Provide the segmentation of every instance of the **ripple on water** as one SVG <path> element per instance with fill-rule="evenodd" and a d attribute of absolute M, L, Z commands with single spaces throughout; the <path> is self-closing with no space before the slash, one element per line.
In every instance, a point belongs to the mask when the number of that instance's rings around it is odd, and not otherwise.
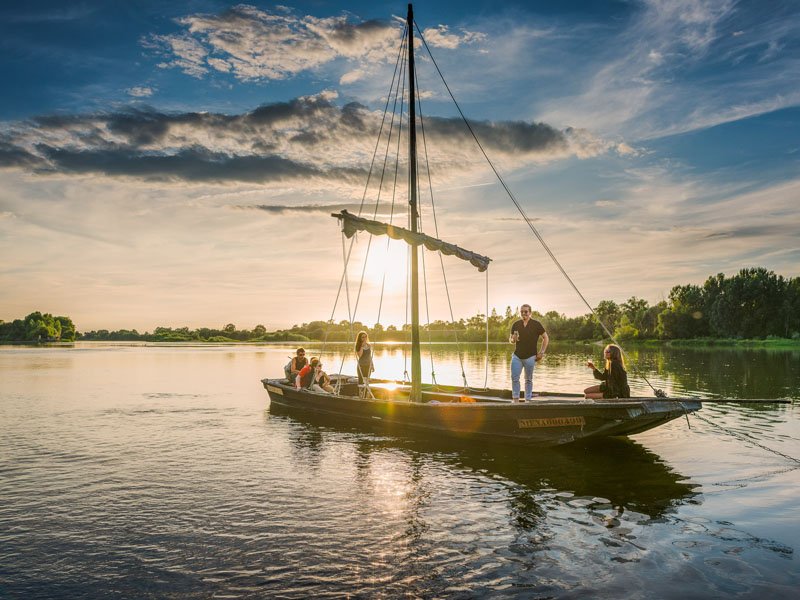
<path fill-rule="evenodd" d="M 142 349 L 127 349 L 124 361 L 102 352 L 80 353 L 56 368 L 59 393 L 28 393 L 22 381 L 1 400 L 5 426 L 0 433 L 0 586 L 12 596 L 69 598 L 134 597 L 490 597 L 684 598 L 732 595 L 792 598 L 800 580 L 792 546 L 798 539 L 780 533 L 795 528 L 797 471 L 782 469 L 780 460 L 706 425 L 671 424 L 637 440 L 558 450 L 509 449 L 388 434 L 270 414 L 258 383 L 265 358 L 242 350 L 225 357 L 176 349 L 168 369 Z M 707 414 L 717 424 L 766 443 L 796 444 L 797 431 L 780 411 L 709 406 Z M 64 369 L 74 369 L 74 381 L 92 381 L 92 394 L 63 383 Z M 132 360 L 140 368 L 135 389 L 119 390 Z M 48 361 L 38 358 L 39 370 L 46 374 Z"/>

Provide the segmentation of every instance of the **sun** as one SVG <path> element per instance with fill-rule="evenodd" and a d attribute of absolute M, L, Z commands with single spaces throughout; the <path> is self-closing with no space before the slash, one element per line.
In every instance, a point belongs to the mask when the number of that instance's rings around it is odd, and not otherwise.
<path fill-rule="evenodd" d="M 385 237 L 374 237 L 371 244 L 364 273 L 364 283 L 379 289 L 383 286 L 385 292 L 396 292 L 405 289 L 408 258 L 408 245 L 404 242 Z"/>

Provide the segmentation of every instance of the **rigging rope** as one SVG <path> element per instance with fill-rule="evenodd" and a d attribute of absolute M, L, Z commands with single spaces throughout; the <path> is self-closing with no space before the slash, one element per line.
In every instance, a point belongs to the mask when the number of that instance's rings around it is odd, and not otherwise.
<path fill-rule="evenodd" d="M 391 144 L 391 140 L 397 105 L 397 96 L 400 92 L 400 83 L 403 82 L 403 95 L 405 90 L 403 75 L 405 71 L 405 61 L 403 61 L 398 81 L 397 89 L 395 93 L 395 100 L 391 119 L 387 136 L 387 143 L 386 150 L 384 154 L 383 166 L 378 186 L 373 219 L 377 217 L 386 169 L 386 165 Z M 363 287 L 364 279 L 372 242 L 374 236 L 370 235 L 368 239 L 360 281 L 354 309 L 353 320 L 357 312 Z M 387 99 L 387 110 L 389 100 L 391 97 L 391 87 L 389 95 Z M 394 85 L 394 78 L 392 82 L 392 88 Z M 380 138 L 381 133 L 379 133 L 379 142 Z M 362 213 L 360 208 L 359 215 Z M 403 45 L 401 42 L 401 51 Z"/>
<path fill-rule="evenodd" d="M 352 340 L 353 336 L 353 319 L 350 302 L 349 284 L 349 280 L 347 276 L 347 262 L 349 261 L 350 253 L 345 251 L 346 244 L 344 232 L 343 231 L 341 236 L 342 242 L 343 263 L 345 263 L 344 276 L 348 312 L 349 330 L 349 339 Z M 341 381 L 341 375 L 343 370 L 346 354 L 347 353 L 343 353 L 338 374 L 337 381 Z M 339 388 L 341 387 L 339 383 Z"/>
<path fill-rule="evenodd" d="M 406 250 L 406 274 L 405 283 L 406 287 L 405 292 L 405 317 L 404 322 L 408 324 L 409 306 L 409 289 L 410 271 L 409 267 L 411 248 L 409 245 Z M 410 379 L 408 369 L 408 359 L 407 346 L 404 342 L 403 348 L 404 366 L 404 381 L 409 383 Z M 407 207 L 407 211 L 410 215 L 410 207 Z M 405 326 L 403 329 L 405 339 Z"/>
<path fill-rule="evenodd" d="M 431 367 L 432 384 L 438 388 L 438 384 L 436 379 L 433 355 L 432 341 L 430 327 L 430 314 L 428 298 L 428 292 L 426 268 L 425 255 L 425 250 L 423 245 L 421 252 L 422 260 L 423 281 L 423 285 L 425 302 L 428 344 L 428 348 Z"/>
<path fill-rule="evenodd" d="M 766 446 L 756 441 L 750 436 L 724 427 L 710 420 L 695 412 L 692 415 L 703 422 L 716 428 L 721 431 L 748 443 L 795 463 L 800 465 L 800 459 L 791 456 Z"/>
<path fill-rule="evenodd" d="M 429 190 L 431 201 L 432 215 L 436 237 L 441 238 L 438 227 L 438 222 L 436 214 L 434 196 L 432 185 L 432 180 L 427 148 L 427 142 L 425 132 L 421 98 L 417 98 L 421 136 L 423 144 L 423 149 Z M 445 268 L 443 256 L 440 250 L 438 254 L 449 310 L 451 323 L 455 323 L 455 319 Z M 453 329 L 461 371 L 462 378 L 465 389 L 469 388 L 464 366 L 463 354 L 460 343 L 457 330 Z M 419 86 L 417 79 L 417 90 Z"/>
<path fill-rule="evenodd" d="M 489 157 L 472 127 L 467 119 L 443 75 L 418 25 L 414 21 L 414 25 L 417 30 L 424 46 L 434 65 L 447 91 L 454 103 L 469 132 L 501 185 L 530 229 L 542 246 L 555 265 L 587 307 L 593 316 L 610 339 L 618 346 L 625 356 L 625 351 L 585 298 L 550 248 L 506 183 Z M 664 392 L 655 388 L 650 382 L 636 367 L 635 363 L 631 363 L 635 371 L 653 390 L 656 396 L 665 396 Z"/>
<path fill-rule="evenodd" d="M 402 118 L 404 101 L 405 85 L 404 79 L 401 73 L 401 81 L 403 81 L 403 87 L 400 96 L 400 118 L 398 121 L 397 146 L 395 154 L 395 166 L 392 190 L 392 201 L 390 210 L 389 225 L 393 224 L 394 211 L 395 207 L 397 186 L 399 172 L 400 152 L 400 144 L 402 136 Z M 381 290 L 378 311 L 377 322 L 380 323 L 385 288 L 386 274 L 386 268 L 384 268 L 381 285 Z M 386 249 L 388 257 L 391 242 L 391 238 L 387 237 Z M 395 97 L 395 109 L 396 111 L 397 94 Z"/>
<path fill-rule="evenodd" d="M 485 364 L 485 374 L 484 389 L 488 389 L 489 354 L 489 268 L 486 271 L 486 283 L 485 287 L 486 293 L 486 341 Z"/>
<path fill-rule="evenodd" d="M 345 285 L 348 308 L 349 336 L 351 342 L 353 338 L 353 325 L 354 315 L 350 308 L 349 282 L 347 276 L 348 269 L 356 237 L 351 238 L 349 248 L 345 254 L 345 237 L 343 233 L 342 237 L 343 257 L 343 271 L 342 275 L 330 318 L 327 325 L 320 355 L 324 352 L 340 296 L 343 284 Z M 362 213 L 372 174 L 373 169 L 386 119 L 389 104 L 398 74 L 398 66 L 405 65 L 401 61 L 409 27 L 405 26 L 402 35 L 389 92 L 385 105 L 380 127 L 372 157 L 364 190 L 358 212 L 359 217 Z M 341 375 L 345 359 L 343 355 L 337 380 L 337 394 L 340 390 L 341 384 Z"/>

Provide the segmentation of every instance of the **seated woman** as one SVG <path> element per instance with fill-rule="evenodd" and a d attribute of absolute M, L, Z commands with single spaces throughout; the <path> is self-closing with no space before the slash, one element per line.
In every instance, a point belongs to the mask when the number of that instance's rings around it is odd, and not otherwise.
<path fill-rule="evenodd" d="M 319 377 L 315 380 L 315 384 L 319 387 L 325 392 L 330 393 L 334 393 L 334 389 L 332 385 L 332 382 L 328 374 L 321 370 L 322 365 L 320 362 L 319 367 Z"/>
<path fill-rule="evenodd" d="M 295 386 L 297 390 L 304 389 L 320 393 L 332 393 L 333 389 L 330 385 L 328 377 L 327 382 L 329 383 L 325 386 L 327 375 L 321 370 L 322 364 L 317 357 L 313 357 L 308 365 L 304 366 L 298 374 L 295 381 Z"/>
<path fill-rule="evenodd" d="M 587 367 L 591 368 L 595 378 L 604 381 L 601 384 L 589 387 L 584 390 L 585 398 L 590 399 L 613 398 L 629 398 L 630 394 L 624 362 L 621 350 L 618 346 L 609 343 L 604 350 L 605 364 L 605 369 L 602 373 L 597 369 L 591 360 L 587 362 Z"/>

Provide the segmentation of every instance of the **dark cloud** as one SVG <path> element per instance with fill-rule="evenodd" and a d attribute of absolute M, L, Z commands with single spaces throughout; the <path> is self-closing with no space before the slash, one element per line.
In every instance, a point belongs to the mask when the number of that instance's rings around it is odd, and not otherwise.
<path fill-rule="evenodd" d="M 339 204 L 320 205 L 316 204 L 294 206 L 282 205 L 259 205 L 237 206 L 233 208 L 248 210 L 258 210 L 276 214 L 280 214 L 296 212 L 333 213 L 338 212 L 344 209 L 358 211 L 358 205 L 348 205 L 339 203 Z"/>
<path fill-rule="evenodd" d="M 285 214 L 310 214 L 327 216 L 347 210 L 353 214 L 364 216 L 368 218 L 388 221 L 393 218 L 395 224 L 402 220 L 401 225 L 405 225 L 404 220 L 406 215 L 397 211 L 389 212 L 389 206 L 380 206 L 381 210 L 376 212 L 375 204 L 365 203 L 363 206 L 357 203 L 340 203 L 336 204 L 273 205 L 266 204 L 248 205 L 238 205 L 231 207 L 238 210 L 256 210 L 276 215 Z"/>
<path fill-rule="evenodd" d="M 359 182 L 367 175 L 364 170 L 335 168 L 325 170 L 276 156 L 238 156 L 212 152 L 200 147 L 185 149 L 173 155 L 151 154 L 136 152 L 126 148 L 107 149 L 94 151 L 78 151 L 40 146 L 40 150 L 55 171 L 79 174 L 98 173 L 110 176 L 136 177 L 147 180 L 179 180 L 199 182 L 214 182 L 233 181 L 266 183 L 312 178 Z"/>
<path fill-rule="evenodd" d="M 728 238 L 733 239 L 760 238 L 766 238 L 789 235 L 795 238 L 798 230 L 795 223 L 789 222 L 785 223 L 771 222 L 761 225 L 751 225 L 733 228 L 728 230 L 712 232 L 702 236 L 706 239 Z"/>
<path fill-rule="evenodd" d="M 42 162 L 40 158 L 23 149 L 8 142 L 0 140 L 0 166 L 5 167 L 18 167 L 30 169 L 34 168 Z"/>
<path fill-rule="evenodd" d="M 398 27 L 396 25 L 376 20 L 371 20 L 359 23 L 354 23 L 348 22 L 346 18 L 340 18 L 329 22 L 325 36 L 334 45 L 340 45 L 344 47 L 355 47 L 362 46 L 365 41 L 375 37 L 380 38 L 387 30 L 391 32 Z"/>
<path fill-rule="evenodd" d="M 529 123 L 521 121 L 498 122 L 480 121 L 470 121 L 470 126 L 483 145 L 504 153 L 544 153 L 555 150 L 562 151 L 566 150 L 568 143 L 564 133 L 544 123 Z M 463 120 L 459 118 L 443 118 L 427 117 L 425 127 L 426 135 L 455 139 L 472 139 Z"/>
<path fill-rule="evenodd" d="M 10 124 L 0 139 L 0 167 L 21 168 L 40 173 L 96 173 L 114 177 L 136 177 L 148 180 L 174 181 L 233 181 L 248 182 L 325 181 L 348 185 L 363 183 L 381 121 L 381 114 L 355 102 L 339 107 L 333 103 L 334 94 L 323 94 L 263 106 L 238 115 L 205 112 L 167 113 L 146 106 L 105 113 L 43 116 L 22 123 Z M 513 165 L 553 157 L 593 155 L 603 151 L 602 145 L 588 135 L 583 139 L 572 131 L 562 132 L 544 123 L 471 121 L 472 128 L 491 157 L 509 161 Z M 436 166 L 437 177 L 450 178 L 463 175 L 483 160 L 460 119 L 429 117 L 425 121 L 426 149 Z"/>

